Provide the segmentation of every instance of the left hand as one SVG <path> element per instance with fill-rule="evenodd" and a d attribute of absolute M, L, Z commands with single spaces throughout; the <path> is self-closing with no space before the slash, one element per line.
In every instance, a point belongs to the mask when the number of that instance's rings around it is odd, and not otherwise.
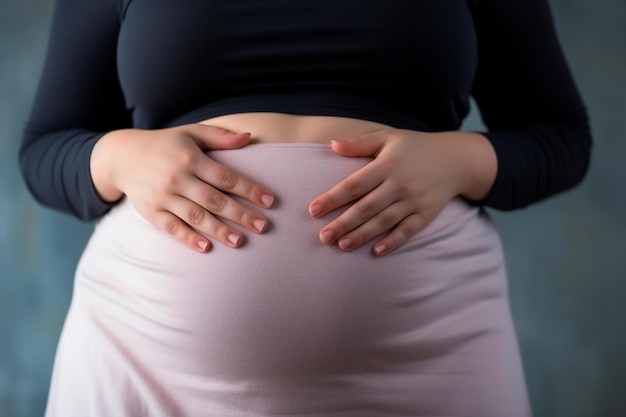
<path fill-rule="evenodd" d="M 375 255 L 384 255 L 396 249 L 433 220 L 450 200 L 472 188 L 471 180 L 476 177 L 471 170 L 472 155 L 467 153 L 467 145 L 474 142 L 467 140 L 468 135 L 478 136 L 483 148 L 487 140 L 480 135 L 466 132 L 427 133 L 389 128 L 368 133 L 349 140 L 332 142 L 331 147 L 336 153 L 350 157 L 374 157 L 374 160 L 311 202 L 308 212 L 315 217 L 320 217 L 346 204 L 354 202 L 344 213 L 320 230 L 319 239 L 325 244 L 337 242 L 340 249 L 349 251 L 358 247 L 384 232 L 390 232 L 373 245 Z M 481 193 L 486 195 L 495 177 L 495 167 L 489 174 L 488 187 Z"/>

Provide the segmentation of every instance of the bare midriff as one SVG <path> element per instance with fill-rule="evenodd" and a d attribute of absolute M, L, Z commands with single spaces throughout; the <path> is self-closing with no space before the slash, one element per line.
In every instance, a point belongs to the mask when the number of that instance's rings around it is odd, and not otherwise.
<path fill-rule="evenodd" d="M 313 116 L 264 112 L 242 113 L 225 115 L 205 120 L 199 123 L 224 128 L 234 132 L 251 132 L 251 143 L 308 143 L 327 144 L 333 140 L 343 140 L 353 138 L 360 135 L 388 127 L 382 124 L 364 120 L 331 116 Z"/>

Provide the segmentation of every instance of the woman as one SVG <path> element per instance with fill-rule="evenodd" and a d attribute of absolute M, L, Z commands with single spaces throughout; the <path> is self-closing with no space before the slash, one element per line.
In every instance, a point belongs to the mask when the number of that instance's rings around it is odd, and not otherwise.
<path fill-rule="evenodd" d="M 46 415 L 50 416 L 258 416 L 281 415 L 344 416 L 527 416 L 531 414 L 507 297 L 506 269 L 498 235 L 482 206 L 506 210 L 523 207 L 577 185 L 587 170 L 591 141 L 586 113 L 561 52 L 546 1 L 454 0 L 427 2 L 325 0 L 308 3 L 288 1 L 57 1 L 46 63 L 20 153 L 24 177 L 40 202 L 98 224 L 77 268 L 73 298 L 58 349 Z M 459 132 L 471 96 L 477 101 L 489 133 Z"/>

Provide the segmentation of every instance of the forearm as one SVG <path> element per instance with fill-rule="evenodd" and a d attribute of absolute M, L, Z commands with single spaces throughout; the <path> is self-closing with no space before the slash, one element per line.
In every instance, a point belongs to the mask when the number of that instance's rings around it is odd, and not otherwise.
<path fill-rule="evenodd" d="M 497 156 L 497 174 L 490 193 L 479 201 L 483 205 L 500 210 L 513 210 L 528 206 L 569 189 L 580 183 L 586 174 L 591 153 L 592 137 L 587 113 L 560 46 L 548 2 L 544 0 L 531 0 L 523 2 L 488 1 L 476 2 L 472 9 L 476 29 L 479 63 L 474 79 L 472 91 L 482 121 L 488 130 L 484 134 L 490 142 Z M 526 30 L 529 21 L 533 21 L 533 31 Z"/>
<path fill-rule="evenodd" d="M 84 220 L 92 220 L 102 215 L 109 209 L 110 205 L 100 199 L 94 189 L 89 174 L 89 155 L 94 144 L 98 139 L 100 133 L 77 129 L 48 133 L 42 133 L 30 125 L 25 132 L 25 139 L 20 148 L 19 158 L 22 174 L 29 189 L 38 202 L 46 206 L 75 216 Z"/>
<path fill-rule="evenodd" d="M 558 124 L 536 123 L 514 129 L 486 133 L 498 157 L 498 172 L 491 193 L 480 203 L 501 210 L 511 210 L 527 206 L 572 188 L 581 182 L 588 169 L 591 153 L 592 138 L 587 124 Z"/>
<path fill-rule="evenodd" d="M 116 56 L 119 21 L 117 2 L 103 1 L 80 2 L 68 0 L 55 1 L 55 10 L 44 64 L 32 108 L 24 131 L 19 156 L 23 175 L 34 197 L 44 205 L 72 215 L 83 220 L 93 220 L 103 215 L 112 205 L 100 198 L 94 187 L 90 173 L 90 156 L 94 146 L 103 133 L 132 125 L 131 113 L 127 111 L 117 72 Z"/>

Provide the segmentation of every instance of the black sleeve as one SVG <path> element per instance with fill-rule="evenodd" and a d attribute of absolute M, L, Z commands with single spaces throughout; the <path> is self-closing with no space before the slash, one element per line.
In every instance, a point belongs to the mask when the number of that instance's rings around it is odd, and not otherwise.
<path fill-rule="evenodd" d="M 89 164 L 91 151 L 99 137 L 109 130 L 131 126 L 131 118 L 125 107 L 116 69 L 116 46 L 119 28 L 119 13 L 117 0 L 58 0 L 55 5 L 47 53 L 33 106 L 25 128 L 19 155 L 22 173 L 31 192 L 40 203 L 50 207 L 73 215 L 84 220 L 91 220 L 104 214 L 111 206 L 100 199 L 95 190 L 91 178 Z"/>
<path fill-rule="evenodd" d="M 575 186 L 582 180 L 588 169 L 592 142 L 587 113 L 564 57 L 557 37 L 548 0 L 475 0 L 473 12 L 478 39 L 478 67 L 472 92 L 484 122 L 490 132 L 485 133 L 496 151 L 498 162 L 498 173 L 492 190 L 482 204 L 501 210 L 510 210 L 523 207 Z"/>

